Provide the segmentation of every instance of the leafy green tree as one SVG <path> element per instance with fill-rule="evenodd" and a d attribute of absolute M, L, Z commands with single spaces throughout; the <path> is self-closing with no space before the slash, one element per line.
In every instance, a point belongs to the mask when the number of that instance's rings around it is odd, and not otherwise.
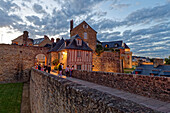
<path fill-rule="evenodd" d="M 166 64 L 169 64 L 170 66 L 170 55 L 169 58 L 165 58 Z"/>
<path fill-rule="evenodd" d="M 96 48 L 95 52 L 96 52 L 99 57 L 100 55 L 104 50 L 102 46 L 103 45 L 97 45 Z"/>
<path fill-rule="evenodd" d="M 53 62 L 53 65 L 57 66 L 59 62 L 59 59 L 54 59 L 56 60 L 53 60 L 52 64 Z"/>

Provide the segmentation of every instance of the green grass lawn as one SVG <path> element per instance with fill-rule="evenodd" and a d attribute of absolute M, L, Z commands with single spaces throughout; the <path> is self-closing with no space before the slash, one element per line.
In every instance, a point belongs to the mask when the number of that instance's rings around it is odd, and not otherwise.
<path fill-rule="evenodd" d="M 22 93 L 23 83 L 10 83 L 6 84 L 0 84 L 0 113 L 20 113 L 20 109 L 21 103 Z"/>
<path fill-rule="evenodd" d="M 136 69 L 132 68 L 124 68 L 124 73 L 130 73 L 134 71 Z"/>

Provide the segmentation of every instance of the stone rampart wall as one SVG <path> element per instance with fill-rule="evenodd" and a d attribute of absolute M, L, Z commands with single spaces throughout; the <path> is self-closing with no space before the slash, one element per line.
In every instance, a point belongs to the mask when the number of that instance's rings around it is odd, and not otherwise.
<path fill-rule="evenodd" d="M 116 72 L 120 73 L 124 70 L 122 70 L 122 66 L 120 56 L 120 52 L 110 52 L 106 51 L 102 53 L 101 52 L 100 56 L 97 56 L 95 52 L 93 55 L 93 62 L 94 68 L 93 66 L 93 71 L 97 71 L 110 72 Z"/>
<path fill-rule="evenodd" d="M 157 99 L 170 102 L 170 77 L 154 77 L 141 75 L 137 75 L 120 73 L 99 72 L 86 71 L 78 70 L 74 70 L 72 76 L 76 78 L 88 81 L 102 85 L 126 91 L 144 96 L 145 96 Z"/>
<path fill-rule="evenodd" d="M 40 47 L 35 47 L 31 46 L 25 47 L 27 46 L 12 45 L 4 44 L 0 44 L 0 82 L 22 82 L 27 81 L 29 80 L 31 67 L 33 67 L 35 62 L 35 58 L 37 54 L 45 54 L 47 57 L 47 54 L 48 48 Z"/>
<path fill-rule="evenodd" d="M 30 94 L 31 112 L 34 113 L 115 113 L 120 112 L 118 113 L 128 112 L 132 113 L 133 112 L 155 112 L 150 109 L 143 106 L 130 101 L 124 100 L 106 93 L 101 92 L 84 86 L 67 80 L 62 78 L 57 77 L 57 76 L 46 73 L 35 69 L 32 69 L 31 73 L 30 84 Z"/>

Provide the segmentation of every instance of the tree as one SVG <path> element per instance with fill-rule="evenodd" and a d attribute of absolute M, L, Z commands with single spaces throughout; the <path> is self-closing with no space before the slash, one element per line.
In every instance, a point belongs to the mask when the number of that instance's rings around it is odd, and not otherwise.
<path fill-rule="evenodd" d="M 170 66 L 170 55 L 169 58 L 165 58 L 166 63 L 164 64 L 169 64 Z"/>
<path fill-rule="evenodd" d="M 52 64 L 53 62 L 53 65 L 57 66 L 59 62 L 59 59 L 54 59 L 56 60 L 53 60 Z"/>
<path fill-rule="evenodd" d="M 104 47 L 103 49 L 102 45 L 97 45 L 96 48 L 95 52 L 96 52 L 99 57 L 100 55 L 104 50 Z"/>

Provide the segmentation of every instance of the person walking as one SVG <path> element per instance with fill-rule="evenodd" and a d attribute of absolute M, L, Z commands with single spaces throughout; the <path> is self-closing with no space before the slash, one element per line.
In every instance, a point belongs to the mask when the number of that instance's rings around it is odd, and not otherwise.
<path fill-rule="evenodd" d="M 48 70 L 48 73 L 50 73 L 51 69 L 51 67 L 49 63 L 47 70 Z"/>
<path fill-rule="evenodd" d="M 74 66 L 72 66 L 70 70 L 70 78 L 72 75 L 72 71 L 73 73 Z"/>
<path fill-rule="evenodd" d="M 60 63 L 59 68 L 59 76 L 62 76 L 62 63 Z"/>
<path fill-rule="evenodd" d="M 65 70 L 66 74 L 67 78 L 69 75 L 69 66 L 68 64 Z"/>
<path fill-rule="evenodd" d="M 47 67 L 47 65 L 44 65 L 44 70 L 46 73 Z"/>
<path fill-rule="evenodd" d="M 41 70 L 41 65 L 39 63 L 38 68 L 38 70 Z"/>

